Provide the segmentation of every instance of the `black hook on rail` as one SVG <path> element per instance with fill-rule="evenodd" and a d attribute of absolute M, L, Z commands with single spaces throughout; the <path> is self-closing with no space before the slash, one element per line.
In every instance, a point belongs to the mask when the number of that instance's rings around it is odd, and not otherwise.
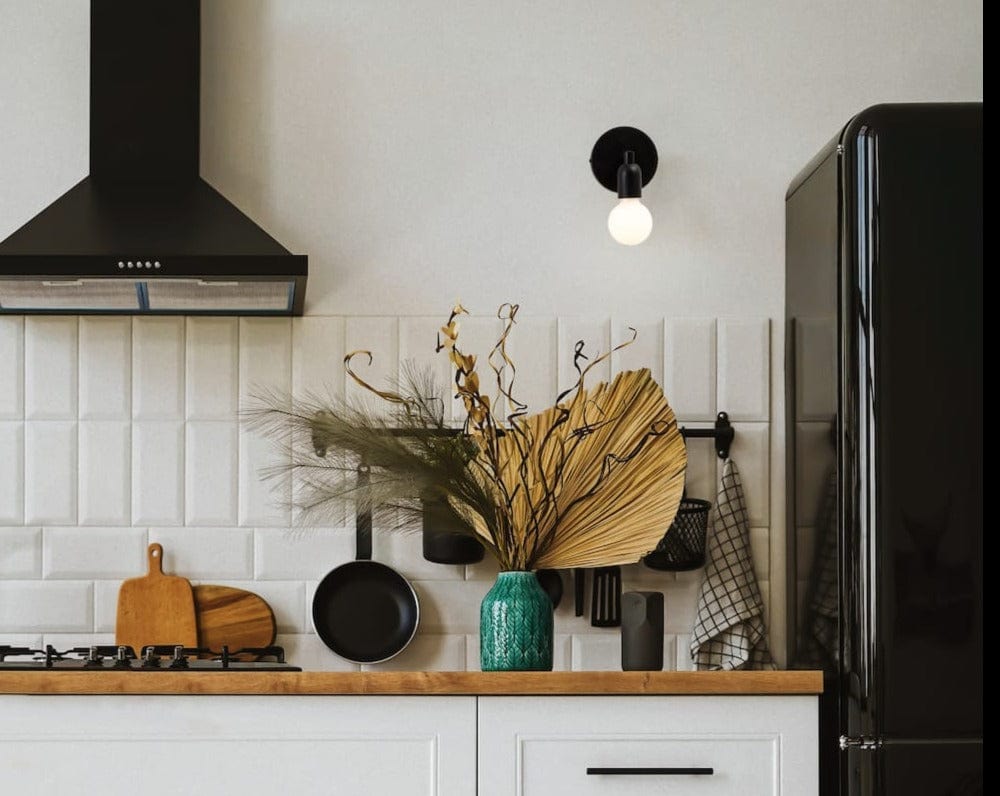
<path fill-rule="evenodd" d="M 679 428 L 684 439 L 699 438 L 713 438 L 715 442 L 716 453 L 720 459 L 728 459 L 731 445 L 735 436 L 735 431 L 726 412 L 718 412 L 714 428 L 706 429 L 689 429 L 685 427 Z"/>

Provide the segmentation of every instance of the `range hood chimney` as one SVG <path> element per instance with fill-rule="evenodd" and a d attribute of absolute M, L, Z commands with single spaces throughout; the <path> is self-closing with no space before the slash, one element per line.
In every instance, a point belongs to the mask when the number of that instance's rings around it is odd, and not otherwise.
<path fill-rule="evenodd" d="M 90 175 L 0 243 L 0 314 L 116 313 L 129 314 L 301 315 L 303 309 L 308 257 L 289 252 L 199 176 L 200 0 L 91 0 Z"/>

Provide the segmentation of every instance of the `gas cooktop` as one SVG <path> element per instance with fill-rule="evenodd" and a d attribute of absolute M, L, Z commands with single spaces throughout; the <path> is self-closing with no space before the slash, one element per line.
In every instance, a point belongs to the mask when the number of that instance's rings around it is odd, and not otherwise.
<path fill-rule="evenodd" d="M 88 646 L 59 651 L 49 644 L 42 650 L 0 644 L 0 671 L 19 671 L 162 672 L 296 672 L 302 669 L 286 663 L 283 647 L 245 648 L 232 651 L 224 645 L 219 652 L 203 648 L 189 648 L 178 645 L 160 645 L 143 647 L 138 657 L 130 646 Z"/>

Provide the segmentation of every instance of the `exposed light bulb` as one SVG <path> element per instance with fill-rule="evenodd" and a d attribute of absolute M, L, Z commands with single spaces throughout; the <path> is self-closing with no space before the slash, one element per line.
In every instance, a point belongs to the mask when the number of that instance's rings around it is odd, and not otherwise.
<path fill-rule="evenodd" d="M 650 212 L 639 198 L 627 198 L 621 198 L 609 214 L 607 225 L 611 236 L 620 244 L 632 246 L 640 244 L 648 238 L 652 228 L 652 217 Z"/>

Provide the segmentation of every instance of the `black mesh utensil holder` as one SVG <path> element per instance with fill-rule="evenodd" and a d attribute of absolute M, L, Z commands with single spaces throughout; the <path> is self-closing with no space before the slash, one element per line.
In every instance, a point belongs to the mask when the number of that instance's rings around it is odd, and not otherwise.
<path fill-rule="evenodd" d="M 704 565 L 709 512 L 712 505 L 708 500 L 683 498 L 673 523 L 653 551 L 643 558 L 643 562 L 647 567 L 658 570 L 685 571 L 699 568 Z"/>

